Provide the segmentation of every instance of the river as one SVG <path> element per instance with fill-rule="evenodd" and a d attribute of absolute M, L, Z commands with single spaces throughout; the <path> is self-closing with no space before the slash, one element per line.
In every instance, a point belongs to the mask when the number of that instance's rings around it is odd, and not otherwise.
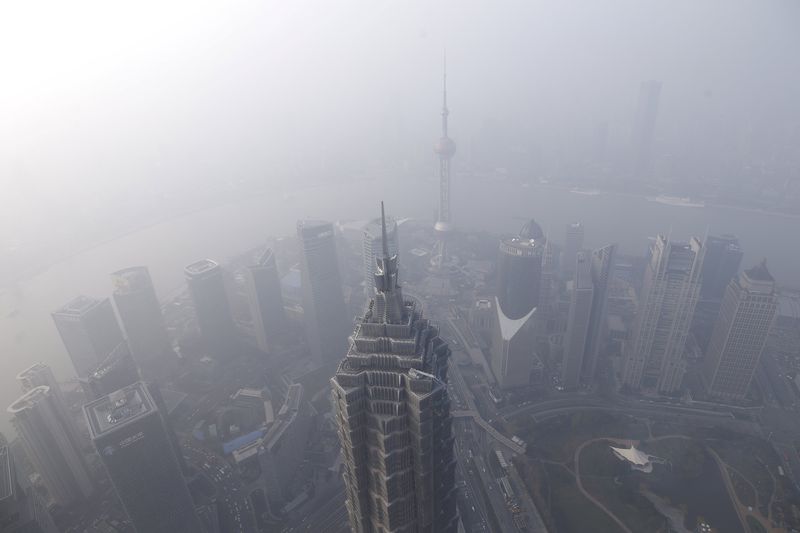
<path fill-rule="evenodd" d="M 435 179 L 404 176 L 388 182 L 364 180 L 347 184 L 332 184 L 272 195 L 251 196 L 237 202 L 190 213 L 130 233 L 67 258 L 5 290 L 0 301 L 0 405 L 7 406 L 20 394 L 14 377 L 22 369 L 39 360 L 51 366 L 59 379 L 72 378 L 73 370 L 50 317 L 50 312 L 80 293 L 101 297 L 111 293 L 109 273 L 122 267 L 140 264 L 149 266 L 158 293 L 162 298 L 183 286 L 183 266 L 198 258 L 209 257 L 223 261 L 240 251 L 264 242 L 269 237 L 293 233 L 297 218 L 363 219 L 377 215 L 380 200 L 386 200 L 388 211 L 398 217 L 431 218 L 436 206 L 437 183 Z M 800 258 L 797 247 L 800 219 L 725 207 L 694 208 L 663 205 L 633 195 L 602 193 L 597 195 L 577 194 L 557 187 L 474 180 L 454 180 L 452 199 L 454 220 L 459 227 L 509 233 L 516 231 L 526 218 L 534 217 L 555 241 L 562 241 L 566 223 L 577 221 L 585 223 L 587 247 L 618 241 L 624 253 L 645 253 L 648 236 L 671 232 L 674 239 L 686 239 L 690 234 L 731 233 L 739 235 L 745 254 L 743 266 L 749 266 L 765 256 L 778 283 L 800 286 Z M 8 430 L 7 416 L 0 417 L 0 430 Z"/>

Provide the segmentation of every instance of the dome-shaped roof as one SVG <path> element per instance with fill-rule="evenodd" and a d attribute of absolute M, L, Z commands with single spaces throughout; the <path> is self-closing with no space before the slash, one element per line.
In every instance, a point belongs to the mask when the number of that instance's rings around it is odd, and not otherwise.
<path fill-rule="evenodd" d="M 519 233 L 519 237 L 523 239 L 528 239 L 537 240 L 544 239 L 544 234 L 541 228 L 535 220 L 531 219 L 522 227 Z"/>
<path fill-rule="evenodd" d="M 441 138 L 434 146 L 434 151 L 441 156 L 451 157 L 455 154 L 456 150 L 456 146 L 453 140 L 446 136 Z"/>

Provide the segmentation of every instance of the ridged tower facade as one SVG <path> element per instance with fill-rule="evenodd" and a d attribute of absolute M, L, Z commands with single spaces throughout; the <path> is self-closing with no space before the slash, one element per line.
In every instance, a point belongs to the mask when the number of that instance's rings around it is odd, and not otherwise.
<path fill-rule="evenodd" d="M 404 296 L 398 282 L 397 255 L 391 256 L 385 246 L 375 274 L 375 293 L 352 337 L 347 354 L 332 379 L 333 398 L 345 467 L 346 503 L 352 530 L 356 533 L 444 533 L 457 531 L 454 440 L 446 382 L 450 347 L 440 338 L 438 328 L 424 318 L 420 303 Z"/>

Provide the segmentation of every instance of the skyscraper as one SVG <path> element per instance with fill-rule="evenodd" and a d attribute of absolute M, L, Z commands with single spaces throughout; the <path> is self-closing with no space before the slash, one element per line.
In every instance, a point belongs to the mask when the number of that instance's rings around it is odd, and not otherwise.
<path fill-rule="evenodd" d="M 112 282 L 114 288 L 112 297 L 133 357 L 144 376 L 150 379 L 162 376 L 173 368 L 178 361 L 170 341 L 152 281 L 147 267 L 138 266 L 120 270 L 111 274 Z"/>
<path fill-rule="evenodd" d="M 382 256 L 382 240 L 381 219 L 374 219 L 365 226 L 363 231 L 362 248 L 362 254 L 364 278 L 364 285 L 367 296 L 370 298 L 374 290 L 374 277 L 377 267 L 377 260 Z M 393 217 L 386 217 L 388 245 L 390 254 L 397 255 L 399 251 L 398 226 Z"/>
<path fill-rule="evenodd" d="M 215 262 L 209 259 L 204 259 L 188 265 L 184 270 L 187 283 L 194 305 L 199 328 L 204 341 L 209 348 L 214 351 L 217 357 L 224 357 L 231 347 L 231 343 L 235 338 L 235 327 L 225 286 L 222 268 Z"/>
<path fill-rule="evenodd" d="M 23 486 L 17 476 L 15 464 L 11 451 L 4 443 L 0 442 L 0 531 L 7 533 L 59 533 L 48 511 L 45 503 L 39 494 L 30 487 Z"/>
<path fill-rule="evenodd" d="M 306 220 L 297 222 L 297 230 L 302 252 L 302 285 L 304 320 L 307 340 L 311 353 L 319 362 L 331 362 L 337 359 L 346 348 L 349 322 L 345 305 L 336 249 L 334 229 L 330 222 Z"/>
<path fill-rule="evenodd" d="M 85 378 L 80 380 L 87 398 L 97 399 L 136 382 L 140 380 L 139 371 L 127 345 L 123 343 L 119 345 L 117 349 L 90 374 Z"/>
<path fill-rule="evenodd" d="M 764 349 L 769 331 L 776 313 L 778 297 L 775 291 L 775 283 L 764 262 L 755 267 L 745 271 L 729 283 L 723 299 L 720 314 L 714 328 L 703 366 L 703 377 L 708 395 L 725 400 L 739 400 L 746 396 L 751 381 Z"/>
<path fill-rule="evenodd" d="M 702 282 L 700 296 L 700 300 L 714 300 L 718 301 L 722 299 L 729 283 L 738 273 L 743 255 L 743 251 L 740 247 L 738 238 L 733 235 L 722 235 L 720 236 L 710 236 L 706 238 L 704 245 L 706 249 L 702 272 Z"/>
<path fill-rule="evenodd" d="M 191 496 L 181 471 L 180 461 L 176 454 L 164 417 L 149 389 L 144 383 L 138 382 L 87 404 L 84 409 L 92 440 L 108 473 L 123 506 L 137 531 L 151 533 L 194 533 L 202 530 Z"/>
<path fill-rule="evenodd" d="M 352 530 L 356 533 L 370 533 L 379 531 L 456 532 L 458 523 L 456 505 L 455 464 L 449 400 L 446 385 L 449 347 L 439 336 L 438 328 L 424 319 L 420 303 L 404 296 L 398 281 L 397 260 L 385 247 L 375 277 L 375 294 L 354 334 L 352 342 L 331 381 L 344 463 L 346 504 Z"/>
<path fill-rule="evenodd" d="M 577 252 L 575 274 L 570 289 L 570 302 L 565 339 L 565 346 L 562 367 L 562 385 L 569 390 L 575 390 L 579 387 L 587 346 L 589 329 L 593 305 L 594 289 L 592 281 L 591 260 L 582 252 Z"/>
<path fill-rule="evenodd" d="M 632 154 L 632 170 L 635 178 L 649 178 L 652 171 L 653 144 L 662 84 L 658 81 L 651 80 L 642 83 L 640 87 L 637 107 L 632 130 L 631 144 Z"/>
<path fill-rule="evenodd" d="M 597 363 L 606 325 L 606 310 L 608 299 L 609 287 L 612 281 L 614 270 L 616 251 L 616 245 L 612 244 L 593 251 L 591 257 L 591 274 L 593 290 L 592 308 L 587 336 L 586 346 L 581 373 L 581 379 L 590 384 L 595 376 Z"/>
<path fill-rule="evenodd" d="M 78 376 L 85 377 L 119 345 L 124 339 L 110 302 L 107 298 L 100 300 L 85 296 L 78 296 L 52 314 L 53 319 L 72 362 Z"/>
<path fill-rule="evenodd" d="M 656 390 L 663 393 L 672 393 L 680 389 L 686 368 L 684 351 L 695 306 L 699 295 L 703 254 L 702 244 L 695 237 L 687 244 L 670 242 L 663 235 L 659 235 L 651 247 L 650 257 L 646 270 L 632 335 L 625 347 L 625 358 L 623 372 L 623 384 L 635 389 L 644 388 Z"/>
<path fill-rule="evenodd" d="M 576 268 L 576 261 L 578 252 L 582 250 L 584 245 L 584 226 L 580 223 L 573 223 L 566 226 L 564 246 L 562 253 L 561 267 L 566 279 L 572 279 Z"/>
<path fill-rule="evenodd" d="M 539 280 L 539 300 L 536 315 L 534 319 L 537 339 L 546 341 L 548 337 L 556 328 L 558 315 L 556 308 L 558 304 L 557 297 L 557 267 L 559 252 L 554 243 L 545 236 L 542 248 L 541 273 Z"/>
<path fill-rule="evenodd" d="M 432 260 L 435 266 L 441 267 L 447 260 L 447 235 L 452 229 L 450 196 L 451 172 L 451 161 L 456 151 L 456 143 L 449 138 L 448 125 L 449 110 L 447 106 L 446 59 L 445 57 L 443 83 L 443 101 L 441 115 L 442 119 L 442 133 L 440 139 L 434 146 L 434 152 L 438 155 L 439 165 L 439 198 L 437 220 L 434 227 L 437 233 L 437 241 Z"/>
<path fill-rule="evenodd" d="M 496 319 L 493 328 L 491 347 L 491 367 L 499 386 L 504 389 L 527 385 L 533 359 L 535 335 L 534 315 L 538 313 L 544 249 L 544 238 L 541 228 L 532 220 L 523 227 L 518 236 L 501 241 L 499 250 L 497 274 L 497 294 L 495 302 Z"/>
<path fill-rule="evenodd" d="M 284 327 L 285 314 L 279 274 L 276 263 L 274 254 L 271 248 L 267 248 L 264 252 L 259 254 L 254 264 L 248 266 L 246 279 L 248 299 L 258 346 L 262 351 L 270 353 L 276 338 Z"/>
<path fill-rule="evenodd" d="M 62 505 L 66 505 L 89 497 L 93 490 L 93 485 L 80 448 L 76 446 L 71 431 L 63 417 L 63 406 L 59 406 L 49 386 L 33 387 L 17 400 L 7 410 L 12 416 L 12 423 L 35 470 L 41 477 L 53 500 Z"/>
<path fill-rule="evenodd" d="M 81 449 L 84 443 L 84 439 L 80 435 L 75 419 L 70 412 L 60 386 L 57 382 L 49 366 L 42 363 L 36 363 L 27 369 L 21 372 L 17 376 L 17 380 L 20 384 L 22 392 L 27 392 L 38 386 L 48 386 L 53 397 L 53 406 L 58 412 L 58 417 L 61 422 L 73 445 L 77 449 Z M 118 346 L 124 346 L 123 342 Z"/>

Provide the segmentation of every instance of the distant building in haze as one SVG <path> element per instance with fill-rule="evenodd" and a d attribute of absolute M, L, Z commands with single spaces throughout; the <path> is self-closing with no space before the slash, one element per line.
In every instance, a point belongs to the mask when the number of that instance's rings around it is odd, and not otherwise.
<path fill-rule="evenodd" d="M 297 223 L 297 231 L 302 253 L 302 286 L 304 319 L 307 341 L 312 354 L 319 362 L 333 362 L 346 350 L 349 323 L 343 293 L 342 281 L 340 274 L 333 225 L 329 222 L 305 220 Z"/>
<path fill-rule="evenodd" d="M 72 430 L 64 418 L 64 407 L 58 401 L 49 386 L 41 385 L 29 390 L 8 408 L 12 423 L 22 443 L 24 449 L 34 469 L 41 477 L 52 499 L 63 506 L 88 498 L 93 493 L 93 484 L 79 445 L 73 438 Z"/>
<path fill-rule="evenodd" d="M 166 413 L 162 412 L 147 386 L 140 382 L 84 405 L 84 411 L 90 430 L 90 435 L 122 504 L 137 531 L 151 533 L 194 533 L 202 530 L 190 493 L 182 474 L 181 465 L 165 421 Z"/>
<path fill-rule="evenodd" d="M 543 256 L 545 252 L 545 245 L 543 233 L 535 221 L 532 220 L 522 228 L 519 236 L 501 241 L 499 251 L 497 273 L 497 295 L 494 304 L 496 316 L 493 329 L 491 344 L 491 367 L 499 386 L 504 389 L 528 385 L 534 355 L 535 329 L 534 315 L 538 313 Z"/>
<path fill-rule="evenodd" d="M 85 377 L 117 347 L 124 339 L 110 302 L 107 298 L 101 300 L 85 296 L 78 296 L 52 314 L 53 319 L 72 362 L 78 376 Z"/>
<path fill-rule="evenodd" d="M 382 253 L 381 221 L 379 218 L 371 221 L 363 228 L 362 250 L 362 254 L 364 278 L 364 285 L 367 296 L 371 297 L 374 291 L 374 277 L 377 267 L 377 260 L 381 257 Z M 387 234 L 389 253 L 396 256 L 399 252 L 398 224 L 393 217 L 387 217 Z"/>
<path fill-rule="evenodd" d="M 634 178 L 648 179 L 652 173 L 653 147 L 662 85 L 660 81 L 651 81 L 642 82 L 640 87 L 636 112 L 633 125 L 631 138 L 632 162 L 632 169 Z"/>
<path fill-rule="evenodd" d="M 31 487 L 21 484 L 22 480 L 18 479 L 14 459 L 10 449 L 4 443 L 0 443 L 0 530 L 4 533 L 59 533 L 55 525 L 45 503 L 39 494 Z"/>
<path fill-rule="evenodd" d="M 746 270 L 729 284 L 724 296 L 719 316 L 713 331 L 703 366 L 703 376 L 707 391 L 710 396 L 725 400 L 739 400 L 745 397 L 761 356 L 777 310 L 778 297 L 775 291 L 775 283 L 765 264 L 761 263 L 752 269 Z"/>
<path fill-rule="evenodd" d="M 670 242 L 663 235 L 659 235 L 651 247 L 650 258 L 646 268 L 643 286 L 632 335 L 625 347 L 623 375 L 623 384 L 635 389 L 644 388 L 656 390 L 663 393 L 673 393 L 680 389 L 686 368 L 684 351 L 695 307 L 699 296 L 703 255 L 702 243 L 694 237 L 688 244 Z"/>
<path fill-rule="evenodd" d="M 171 345 L 158 299 L 147 267 L 137 266 L 120 270 L 111 274 L 112 283 L 114 287 L 112 297 L 133 357 L 142 373 L 148 379 L 154 379 L 170 372 L 177 363 L 177 357 Z"/>
<path fill-rule="evenodd" d="M 593 304 L 594 290 L 591 273 L 591 260 L 582 252 L 577 252 L 575 274 L 570 289 L 570 301 L 565 340 L 565 346 L 562 367 L 562 385 L 569 390 L 575 390 L 579 387 L 584 359 L 587 349 L 588 334 Z"/>
<path fill-rule="evenodd" d="M 195 309 L 198 325 L 203 339 L 208 347 L 215 352 L 215 356 L 225 358 L 235 339 L 235 329 L 225 285 L 223 271 L 219 264 L 209 259 L 204 259 L 188 265 L 184 270 L 186 279 Z"/>
<path fill-rule="evenodd" d="M 271 352 L 276 339 L 285 327 L 285 313 L 280 278 L 275 259 L 274 251 L 268 247 L 264 252 L 259 254 L 254 264 L 247 266 L 246 283 L 246 290 L 258 347 L 267 354 Z"/>
<path fill-rule="evenodd" d="M 345 495 L 351 530 L 355 533 L 368 533 L 393 531 L 455 533 L 458 527 L 456 500 L 454 440 L 447 387 L 447 363 L 451 350 L 440 337 L 438 329 L 424 318 L 419 303 L 404 296 L 398 283 L 397 258 L 384 249 L 375 277 L 375 293 L 332 380 L 333 399 L 344 466 Z"/>
<path fill-rule="evenodd" d="M 566 226 L 565 238 L 562 253 L 561 269 L 566 279 L 572 279 L 575 273 L 577 254 L 583 249 L 584 243 L 584 226 L 580 223 L 573 223 Z"/>

